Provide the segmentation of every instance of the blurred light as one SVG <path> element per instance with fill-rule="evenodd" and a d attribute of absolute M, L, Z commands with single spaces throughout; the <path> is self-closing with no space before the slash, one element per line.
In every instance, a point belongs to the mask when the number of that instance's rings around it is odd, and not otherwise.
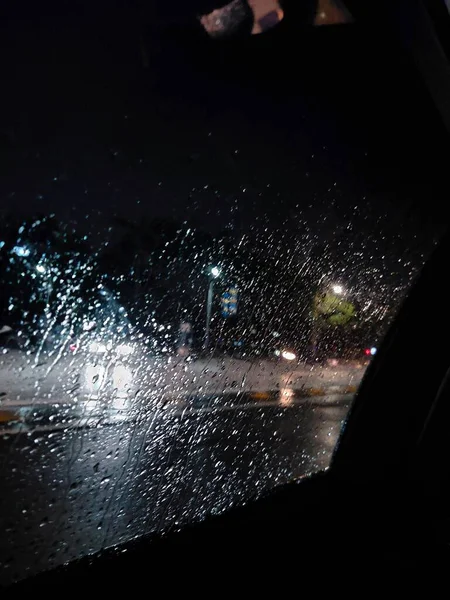
<path fill-rule="evenodd" d="M 45 273 L 46 269 L 43 265 L 39 264 L 36 267 L 36 271 L 42 274 Z"/>
<path fill-rule="evenodd" d="M 94 353 L 105 353 L 107 350 L 107 346 L 104 344 L 96 342 L 92 342 L 89 346 L 89 352 Z"/>
<path fill-rule="evenodd" d="M 276 338 L 280 337 L 280 333 L 276 331 L 272 332 L 273 337 L 277 337 Z"/>
<path fill-rule="evenodd" d="M 295 393 L 293 389 L 289 388 L 284 388 L 280 390 L 279 401 L 280 405 L 284 406 L 288 406 L 292 404 L 294 400 Z"/>
<path fill-rule="evenodd" d="M 342 295 L 344 291 L 344 290 L 342 285 L 337 284 L 332 286 L 332 291 L 337 295 Z"/>
<path fill-rule="evenodd" d="M 28 257 L 30 254 L 30 249 L 24 246 L 14 246 L 12 250 L 12 254 L 13 253 L 20 257 Z"/>
<path fill-rule="evenodd" d="M 117 346 L 117 353 L 122 356 L 127 356 L 133 353 L 134 352 L 134 348 L 132 345 L 128 344 L 121 344 Z"/>
<path fill-rule="evenodd" d="M 88 365 L 86 368 L 86 383 L 89 393 L 95 393 L 99 392 L 104 382 L 106 370 L 105 367 L 101 366 Z"/>
<path fill-rule="evenodd" d="M 275 356 L 279 357 L 281 354 L 280 350 L 275 350 L 274 352 Z"/>
<path fill-rule="evenodd" d="M 377 349 L 376 347 L 372 347 L 370 350 L 370 354 L 373 356 L 377 353 Z"/>
<path fill-rule="evenodd" d="M 364 350 L 365 355 L 369 356 L 371 354 L 371 350 L 367 348 L 367 349 Z"/>
<path fill-rule="evenodd" d="M 123 410 L 128 408 L 129 402 L 129 398 L 125 395 L 117 395 L 113 398 L 112 403 L 112 408 L 116 410 Z"/>
<path fill-rule="evenodd" d="M 285 359 L 290 361 L 295 360 L 296 356 L 293 352 L 287 351 L 283 351 L 281 354 L 281 356 Z"/>
<path fill-rule="evenodd" d="M 82 329 L 85 331 L 89 331 L 95 328 L 96 324 L 96 322 L 94 321 L 85 321 L 84 323 L 83 321 Z"/>
<path fill-rule="evenodd" d="M 211 268 L 210 272 L 212 277 L 214 278 L 218 278 L 220 275 L 221 271 L 219 267 L 215 266 Z"/>
<path fill-rule="evenodd" d="M 126 390 L 132 381 L 132 373 L 130 369 L 121 364 L 119 364 L 114 367 L 113 374 L 113 386 L 116 390 L 121 391 Z"/>

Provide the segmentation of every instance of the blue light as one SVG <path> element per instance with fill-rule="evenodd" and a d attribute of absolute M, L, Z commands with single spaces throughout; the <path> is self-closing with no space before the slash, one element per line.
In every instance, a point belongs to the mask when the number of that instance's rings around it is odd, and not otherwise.
<path fill-rule="evenodd" d="M 377 353 L 377 349 L 376 347 L 372 347 L 370 350 L 370 354 L 373 356 Z"/>
<path fill-rule="evenodd" d="M 13 253 L 20 257 L 28 257 L 30 254 L 30 249 L 24 246 L 14 246 L 12 250 L 12 254 Z"/>

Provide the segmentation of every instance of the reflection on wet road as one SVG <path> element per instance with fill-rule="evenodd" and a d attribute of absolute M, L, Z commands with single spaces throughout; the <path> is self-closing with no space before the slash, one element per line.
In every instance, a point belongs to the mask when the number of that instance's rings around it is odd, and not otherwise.
<path fill-rule="evenodd" d="M 2 490 L 0 504 L 1 531 L 0 562 L 4 565 L 1 581 L 10 581 L 143 534 L 220 512 L 237 503 L 241 503 L 277 485 L 327 467 L 342 423 L 352 398 L 350 394 L 304 398 L 289 387 L 276 392 L 262 392 L 225 396 L 192 396 L 179 405 L 161 402 L 158 407 L 133 415 L 129 409 L 121 408 L 103 410 L 111 419 L 76 427 L 77 415 L 61 424 L 61 414 L 35 407 L 37 417 L 42 416 L 41 426 L 21 424 L 22 430 L 8 433 L 4 430 L 0 440 Z"/>
<path fill-rule="evenodd" d="M 74 403 L 35 403 L 23 405 L 12 405 L 6 410 L 0 408 L 0 436 L 5 436 L 36 432 L 63 430 L 70 428 L 98 427 L 128 423 L 138 423 L 154 418 L 155 413 L 165 416 L 169 415 L 186 417 L 193 414 L 218 413 L 226 411 L 238 411 L 266 407 L 286 407 L 305 402 L 309 398 L 316 398 L 315 404 L 319 405 L 319 398 L 325 396 L 322 391 L 315 388 L 305 388 L 299 391 L 289 387 L 282 387 L 279 391 L 222 393 L 224 394 L 191 393 L 174 397 L 164 397 L 156 402 L 147 403 L 125 395 L 116 395 L 103 401 L 92 398 Z M 334 395 L 327 394 L 324 401 L 329 407 Z M 342 389 L 345 395 L 355 390 Z"/>
<path fill-rule="evenodd" d="M 287 387 L 297 391 L 308 391 L 324 393 L 342 393 L 351 388 L 354 392 L 364 373 L 364 366 L 360 364 L 347 364 L 335 366 L 311 365 L 300 363 L 279 362 L 268 360 L 242 360 L 226 357 L 184 361 L 175 357 L 157 358 L 137 353 L 126 360 L 107 360 L 94 361 L 91 357 L 77 356 L 66 356 L 56 360 L 51 357 L 42 358 L 36 363 L 36 356 L 10 352 L 0 358 L 0 409 L 41 404 L 72 404 L 89 400 L 110 402 L 111 398 L 128 398 L 134 404 L 154 406 L 163 396 L 174 401 L 193 395 L 219 395 L 240 392 L 276 392 Z"/>

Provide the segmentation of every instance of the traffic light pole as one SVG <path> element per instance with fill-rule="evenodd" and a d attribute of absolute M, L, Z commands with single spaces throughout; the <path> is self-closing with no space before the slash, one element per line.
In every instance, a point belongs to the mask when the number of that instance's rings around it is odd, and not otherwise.
<path fill-rule="evenodd" d="M 210 328 L 212 308 L 213 297 L 214 287 L 214 278 L 211 278 L 208 287 L 207 299 L 206 314 L 206 321 L 204 343 L 204 349 L 208 351 L 210 339 Z"/>

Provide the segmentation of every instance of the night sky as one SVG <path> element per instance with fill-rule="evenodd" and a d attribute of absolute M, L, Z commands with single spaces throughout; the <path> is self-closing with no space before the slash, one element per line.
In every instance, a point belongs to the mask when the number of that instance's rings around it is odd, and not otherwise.
<path fill-rule="evenodd" d="M 332 27 L 310 27 L 287 9 L 283 22 L 263 35 L 212 41 L 201 27 L 196 16 L 214 7 L 214 2 L 79 2 L 17 2 L 2 9 L 2 104 L 0 133 L 1 171 L 0 194 L 2 211 L 26 216 L 55 212 L 59 219 L 75 219 L 82 228 L 86 215 L 98 235 L 115 214 L 134 220 L 145 217 L 169 217 L 215 233 L 228 228 L 239 235 L 257 228 L 295 232 L 300 222 L 325 239 L 340 229 L 363 237 L 381 231 L 377 243 L 411 253 L 415 260 L 428 253 L 448 218 L 448 209 L 440 202 L 439 187 L 446 184 L 447 144 L 442 124 L 407 54 L 383 32 L 382 39 L 362 23 Z"/>

